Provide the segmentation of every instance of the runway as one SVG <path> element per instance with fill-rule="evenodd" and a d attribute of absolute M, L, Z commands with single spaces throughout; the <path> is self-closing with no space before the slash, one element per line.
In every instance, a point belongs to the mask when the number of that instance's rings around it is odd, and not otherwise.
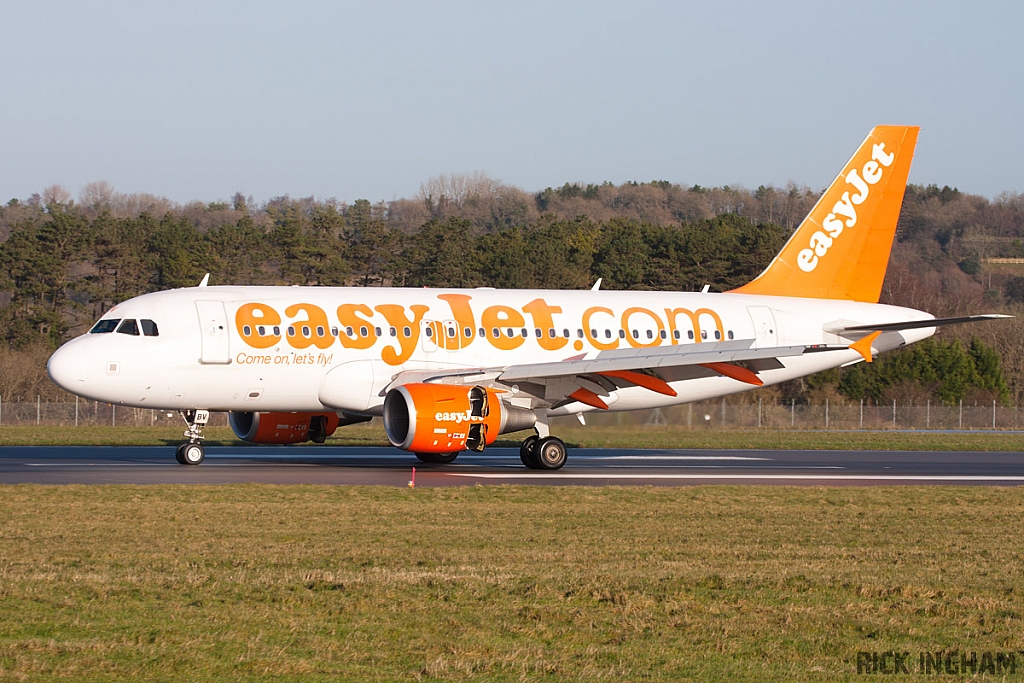
<path fill-rule="evenodd" d="M 521 465 L 517 449 L 494 448 L 483 454 L 464 453 L 451 465 L 430 465 L 418 462 L 413 455 L 392 448 L 287 446 L 283 447 L 249 446 L 208 447 L 205 463 L 196 467 L 179 465 L 174 461 L 173 447 L 39 447 L 0 447 L 0 484 L 213 484 L 246 483 L 407 486 L 416 467 L 416 487 L 517 484 L 590 486 L 611 485 L 685 486 L 707 484 L 863 486 L 868 485 L 986 485 L 1015 486 L 1024 484 L 1024 452 L 717 450 L 615 449 L 571 449 L 568 464 L 558 472 L 531 471 Z"/>

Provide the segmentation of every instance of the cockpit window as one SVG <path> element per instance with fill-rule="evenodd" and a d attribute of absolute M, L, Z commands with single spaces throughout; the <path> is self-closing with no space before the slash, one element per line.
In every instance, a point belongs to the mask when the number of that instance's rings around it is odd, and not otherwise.
<path fill-rule="evenodd" d="M 90 331 L 91 334 L 112 333 L 116 328 L 121 319 L 107 319 L 98 321 Z"/>
<path fill-rule="evenodd" d="M 125 334 L 134 336 L 138 336 L 140 334 L 137 322 L 133 319 L 124 319 L 116 331 L 121 334 Z"/>
<path fill-rule="evenodd" d="M 142 330 L 144 335 L 154 337 L 159 335 L 157 324 L 153 320 L 145 319 L 140 320 Z"/>

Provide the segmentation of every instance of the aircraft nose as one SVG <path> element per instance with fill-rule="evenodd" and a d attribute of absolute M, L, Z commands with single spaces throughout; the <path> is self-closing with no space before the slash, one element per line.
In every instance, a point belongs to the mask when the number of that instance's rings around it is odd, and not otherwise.
<path fill-rule="evenodd" d="M 52 354 L 47 364 L 47 371 L 52 381 L 59 387 L 71 393 L 79 393 L 85 385 L 85 371 L 86 365 L 72 342 L 61 347 Z"/>

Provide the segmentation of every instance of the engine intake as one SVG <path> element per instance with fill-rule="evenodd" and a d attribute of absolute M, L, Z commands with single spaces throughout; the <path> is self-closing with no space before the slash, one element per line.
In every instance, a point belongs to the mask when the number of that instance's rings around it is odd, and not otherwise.
<path fill-rule="evenodd" d="M 501 434 L 529 428 L 535 424 L 536 416 L 532 410 L 503 403 L 493 389 L 442 384 L 413 383 L 394 388 L 386 394 L 383 410 L 384 427 L 390 442 L 398 448 L 419 453 L 445 453 L 466 450 L 482 451 Z"/>

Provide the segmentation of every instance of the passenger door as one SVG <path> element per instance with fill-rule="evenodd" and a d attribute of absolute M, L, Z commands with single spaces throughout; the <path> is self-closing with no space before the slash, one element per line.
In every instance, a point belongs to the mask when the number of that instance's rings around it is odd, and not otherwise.
<path fill-rule="evenodd" d="M 230 364 L 230 356 L 228 322 L 224 304 L 220 301 L 196 301 L 196 306 L 201 332 L 201 355 L 199 362 L 203 364 Z"/>

